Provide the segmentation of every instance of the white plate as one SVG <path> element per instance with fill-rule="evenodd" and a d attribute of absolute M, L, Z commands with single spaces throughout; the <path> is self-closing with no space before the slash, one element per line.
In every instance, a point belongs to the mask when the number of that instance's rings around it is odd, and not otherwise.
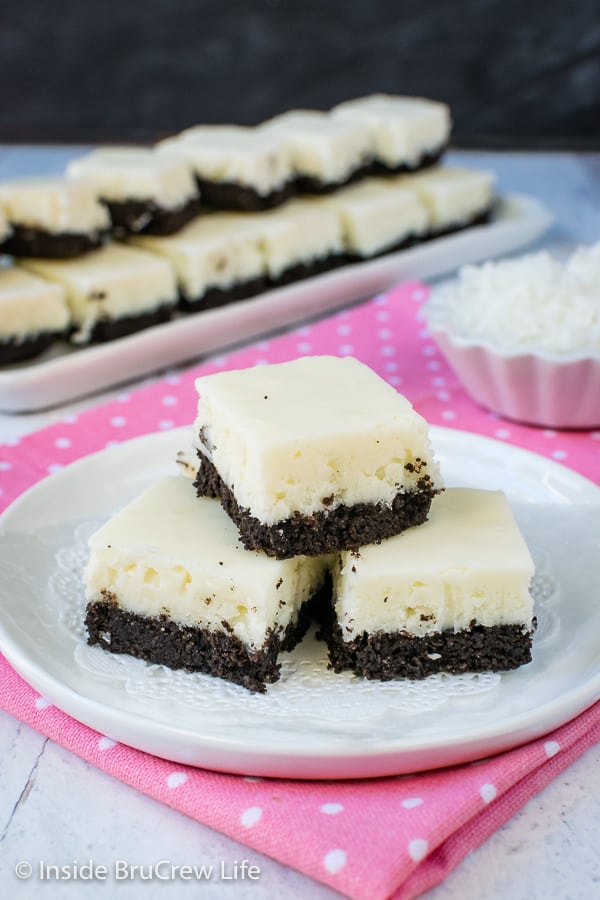
<path fill-rule="evenodd" d="M 71 400 L 77 397 L 181 363 L 327 312 L 384 290 L 403 280 L 436 276 L 469 262 L 474 262 L 521 248 L 541 235 L 552 223 L 552 214 L 538 200 L 522 195 L 507 195 L 501 202 L 493 223 L 476 227 L 365 263 L 356 264 L 220 308 L 187 316 L 105 344 L 76 349 L 68 348 L 66 344 L 57 345 L 37 360 L 12 366 L 0 372 L 0 410 L 7 412 L 33 411 Z"/>
<path fill-rule="evenodd" d="M 0 521 L 0 648 L 15 669 L 50 701 L 80 721 L 124 743 L 171 760 L 228 772 L 296 778 L 352 778 L 404 773 L 464 762 L 502 751 L 539 736 L 569 720 L 600 697 L 600 675 L 598 663 L 600 556 L 600 489 L 576 473 L 536 455 L 479 436 L 432 427 L 432 437 L 447 483 L 505 489 L 537 562 L 535 593 L 538 622 L 531 664 L 505 675 L 436 676 L 421 682 L 371 682 L 327 671 L 323 648 L 310 636 L 284 662 L 282 679 L 260 696 L 218 679 L 169 670 L 87 646 L 83 638 L 81 572 L 85 534 L 159 476 L 174 471 L 173 457 L 190 440 L 187 429 L 140 438 L 81 460 L 36 485 L 7 510 Z"/>

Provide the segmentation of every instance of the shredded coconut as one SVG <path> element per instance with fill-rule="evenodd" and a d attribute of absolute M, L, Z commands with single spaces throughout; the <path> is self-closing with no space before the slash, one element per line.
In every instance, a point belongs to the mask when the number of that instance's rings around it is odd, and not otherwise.
<path fill-rule="evenodd" d="M 566 355 L 583 352 L 600 353 L 600 242 L 591 246 L 578 248 L 565 263 L 559 263 L 544 251 L 513 260 L 466 266 L 459 271 L 456 282 L 436 290 L 424 308 L 424 314 L 431 328 L 449 330 L 457 336 L 469 339 L 481 339 L 502 350 L 513 351 L 521 349 L 539 350 L 558 355 Z"/>

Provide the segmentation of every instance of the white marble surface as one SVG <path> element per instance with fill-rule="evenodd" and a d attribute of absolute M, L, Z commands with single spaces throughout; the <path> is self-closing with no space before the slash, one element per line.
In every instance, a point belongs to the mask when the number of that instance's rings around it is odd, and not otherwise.
<path fill-rule="evenodd" d="M 335 892 L 153 801 L 99 771 L 6 714 L 0 712 L 0 898 L 84 898 L 117 897 L 122 900 L 168 896 L 175 898 L 195 896 L 198 889 L 187 882 L 106 881 L 71 884 L 16 879 L 15 867 L 18 862 L 65 864 L 94 862 L 111 867 L 116 859 L 147 865 L 163 859 L 178 864 L 229 865 L 244 858 L 261 868 L 259 881 L 203 882 L 202 897 L 271 898 L 313 898 L 317 900 L 338 896 Z M 429 900 L 506 900 L 591 900 L 600 896 L 600 852 L 598 848 L 600 777 L 600 746 L 594 747 L 528 804 L 479 849 L 470 854 L 443 884 L 428 893 Z M 600 240 L 600 154 L 453 153 L 452 160 L 492 168 L 498 173 L 500 190 L 522 191 L 538 197 L 556 211 L 557 223 L 540 244 L 562 255 L 575 244 Z M 81 152 L 81 148 L 4 147 L 0 149 L 0 178 L 29 174 L 60 172 L 66 161 Z M 20 416 L 0 415 L 0 443 L 32 431 L 111 396 L 111 392 L 54 411 Z"/>

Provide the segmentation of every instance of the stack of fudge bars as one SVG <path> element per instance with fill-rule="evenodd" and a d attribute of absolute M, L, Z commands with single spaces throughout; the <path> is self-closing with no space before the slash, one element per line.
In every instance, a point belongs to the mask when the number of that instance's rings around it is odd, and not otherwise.
<path fill-rule="evenodd" d="M 85 577 L 88 641 L 114 653 L 127 653 L 152 663 L 207 673 L 260 692 L 280 677 L 280 653 L 294 648 L 314 620 L 328 649 L 330 668 L 373 679 L 422 678 L 431 674 L 510 670 L 530 661 L 534 617 L 529 587 L 534 564 L 502 493 L 494 491 L 443 487 L 424 420 L 403 397 L 358 360 L 324 356 L 201 377 L 196 383 L 200 395 L 194 433 L 197 460 L 194 479 L 181 474 L 154 484 L 92 536 Z"/>
<path fill-rule="evenodd" d="M 151 147 L 104 147 L 70 163 L 64 177 L 29 178 L 0 183 L 0 251 L 14 260 L 0 267 L 0 366 L 34 357 L 55 341 L 64 338 L 79 346 L 120 337 L 166 320 L 176 314 L 206 310 L 345 265 L 361 262 L 488 220 L 493 206 L 493 175 L 488 172 L 437 166 L 450 137 L 450 115 L 447 105 L 426 99 L 377 95 L 344 103 L 328 112 L 293 110 L 255 127 L 200 125 Z"/>

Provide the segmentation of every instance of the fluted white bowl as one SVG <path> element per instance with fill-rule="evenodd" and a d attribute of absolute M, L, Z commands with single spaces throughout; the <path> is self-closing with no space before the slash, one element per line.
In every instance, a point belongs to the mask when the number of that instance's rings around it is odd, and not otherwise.
<path fill-rule="evenodd" d="M 475 401 L 506 418 L 531 425 L 562 429 L 588 429 L 600 427 L 600 354 L 583 353 L 566 356 L 553 354 L 533 348 L 520 348 L 513 353 L 496 347 L 488 341 L 463 337 L 454 333 L 438 319 L 430 325 L 432 336 L 467 391 Z"/>

